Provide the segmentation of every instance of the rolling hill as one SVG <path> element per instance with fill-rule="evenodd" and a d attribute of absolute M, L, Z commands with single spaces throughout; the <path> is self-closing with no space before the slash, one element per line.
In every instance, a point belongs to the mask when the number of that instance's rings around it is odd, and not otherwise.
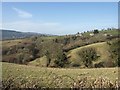
<path fill-rule="evenodd" d="M 82 36 L 77 35 L 73 35 L 57 36 L 40 36 L 28 38 L 11 40 L 6 40 L 2 41 L 2 46 L 3 44 L 2 51 L 3 56 L 2 61 L 5 62 L 16 63 L 21 64 L 25 64 L 46 67 L 79 67 L 80 68 L 84 67 L 85 69 L 83 62 L 86 60 L 82 60 L 80 55 L 78 53 L 84 49 L 88 50 L 89 54 L 89 48 L 94 48 L 95 50 L 94 52 L 96 56 L 94 57 L 96 57 L 95 61 L 86 62 L 93 64 L 92 67 L 95 67 L 97 63 L 99 67 L 105 67 L 116 66 L 117 61 L 115 61 L 116 56 L 112 56 L 111 58 L 112 53 L 110 47 L 113 41 L 117 41 L 118 37 L 119 38 L 117 34 L 118 31 L 116 30 L 112 30 L 108 31 L 108 35 L 107 32 L 107 30 L 105 31 L 99 31 L 99 33 L 95 34 L 93 35 L 95 36 L 91 36 L 88 34 L 86 36 L 85 32 Z M 88 33 L 93 33 L 94 32 L 90 32 Z M 108 36 L 104 35 L 107 34 L 107 35 Z M 90 55 L 89 59 L 91 57 Z M 87 67 L 90 65 L 86 66 Z M 112 34 L 113 33 L 115 34 Z M 114 64 L 116 65 L 113 65 Z"/>
<path fill-rule="evenodd" d="M 97 63 L 103 62 L 109 60 L 110 53 L 109 50 L 109 46 L 106 42 L 102 42 L 100 43 L 96 43 L 88 45 L 74 49 L 69 51 L 68 53 L 68 57 L 70 57 L 69 60 L 71 63 L 72 64 L 76 64 L 74 63 L 78 64 L 82 64 L 82 60 L 81 62 L 80 57 L 78 53 L 80 50 L 87 48 L 95 48 L 96 51 L 98 56 L 100 57 L 95 61 L 93 62 L 94 64 Z"/>
<path fill-rule="evenodd" d="M 43 88 L 43 89 L 47 88 L 48 90 L 54 88 L 87 88 L 119 88 L 120 86 L 118 78 L 118 74 L 120 69 L 118 68 L 118 64 L 116 64 L 119 58 L 118 55 L 118 51 L 120 51 L 119 44 L 120 40 L 117 34 L 117 30 L 113 31 L 101 31 L 98 33 L 91 36 L 90 35 L 91 32 L 82 34 L 82 36 L 77 35 L 55 36 L 41 36 L 26 38 L 22 38 L 11 40 L 6 40 L 0 41 L 1 44 L 2 42 L 2 62 L 0 62 L 0 64 L 2 67 L 2 80 L 3 88 L 7 90 L 13 88 L 35 88 L 39 89 Z M 87 61 L 87 66 L 86 64 Z M 120 66 L 120 61 L 119 64 Z"/>
<path fill-rule="evenodd" d="M 21 32 L 13 30 L 0 30 L 0 31 L 2 34 L 2 40 L 11 39 L 25 38 L 33 36 L 49 36 L 51 35 L 45 34 L 36 33 L 30 32 Z"/>

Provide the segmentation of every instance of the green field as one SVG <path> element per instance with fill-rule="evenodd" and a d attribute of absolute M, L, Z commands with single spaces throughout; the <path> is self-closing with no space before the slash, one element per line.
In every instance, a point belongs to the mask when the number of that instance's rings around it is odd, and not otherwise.
<path fill-rule="evenodd" d="M 106 80 L 103 82 L 108 83 L 108 82 L 111 83 L 115 88 L 115 84 L 114 84 L 118 78 L 118 68 L 100 68 L 84 69 L 80 69 L 56 68 L 47 68 L 24 65 L 15 64 L 7 63 L 2 62 L 2 72 L 3 84 L 6 88 L 10 86 L 10 87 L 21 88 L 25 88 L 29 87 L 33 88 L 37 87 L 43 87 L 56 88 L 54 87 L 62 88 L 69 87 L 67 88 L 73 87 L 73 85 L 77 83 L 80 80 L 85 81 L 87 81 L 83 83 L 87 84 L 84 86 L 88 88 L 94 83 L 92 82 L 98 81 L 98 84 L 100 84 L 99 80 Z M 106 85 L 106 87 L 111 87 L 108 85 Z M 95 86 L 98 87 L 100 86 Z"/>

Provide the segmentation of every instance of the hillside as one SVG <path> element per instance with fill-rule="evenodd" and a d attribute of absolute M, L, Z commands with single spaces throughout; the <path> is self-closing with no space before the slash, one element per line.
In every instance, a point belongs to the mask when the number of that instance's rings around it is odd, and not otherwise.
<path fill-rule="evenodd" d="M 76 87 L 75 83 L 79 83 L 76 85 L 80 84 L 81 80 L 85 84 L 84 88 L 91 88 L 91 86 L 93 86 L 92 88 L 102 88 L 99 86 L 100 80 L 105 80 L 103 85 L 103 87 L 110 88 L 114 87 L 114 88 L 119 84 L 115 82 L 118 80 L 118 68 L 103 68 L 97 69 L 99 68 L 87 69 L 71 69 L 49 68 L 45 68 L 32 66 L 22 65 L 7 63 L 2 62 L 2 72 L 3 76 L 2 77 L 3 83 L 3 87 L 6 88 L 41 88 L 48 88 L 46 87 L 53 88 L 74 88 Z M 79 88 L 83 87 L 79 85 Z M 108 85 L 110 84 L 114 86 L 112 86 Z M 0 63 L 1 65 L 1 61 Z M 83 85 L 82 83 L 81 85 Z M 92 83 L 93 82 L 95 83 Z"/>
<path fill-rule="evenodd" d="M 117 46 L 114 45 L 117 45 L 118 33 L 117 35 L 118 30 L 112 30 L 108 31 L 107 30 L 103 31 L 98 31 L 97 35 L 96 33 L 95 35 L 93 31 L 88 33 L 92 33 L 92 35 L 87 33 L 89 32 L 78 34 L 73 35 L 57 36 L 36 36 L 28 38 L 19 39 L 11 40 L 6 40 L 2 41 L 2 54 L 3 56 L 2 61 L 5 62 L 21 64 L 32 65 L 46 67 L 77 67 L 81 68 L 92 67 L 113 67 L 117 66 L 117 56 L 115 55 L 119 55 L 114 53 L 115 51 L 116 53 L 117 47 L 119 50 L 119 46 Z M 113 49 L 112 51 L 112 48 L 114 46 L 115 46 Z M 82 53 L 84 52 L 85 54 L 83 55 Z"/>
<path fill-rule="evenodd" d="M 79 58 L 81 58 L 78 53 L 80 51 L 83 49 L 90 48 L 95 48 L 96 51 L 98 56 L 100 57 L 95 61 L 93 61 L 93 66 L 97 65 L 98 63 L 98 66 L 101 62 L 101 65 L 100 67 L 104 67 L 104 65 L 102 65 L 102 62 L 104 64 L 108 62 L 110 58 L 110 54 L 111 55 L 109 51 L 110 51 L 109 45 L 105 42 L 99 42 L 101 43 L 96 43 L 84 46 L 71 50 L 68 52 L 67 51 L 67 55 L 69 63 L 69 67 L 84 67 L 82 60 Z M 47 58 L 48 57 L 44 56 L 43 57 L 35 59 L 34 61 L 29 62 L 28 66 L 29 65 L 40 66 L 46 67 L 47 65 L 46 66 L 47 62 Z"/>
<path fill-rule="evenodd" d="M 19 0 L 19 2 L 14 0 L 3 0 L 3 3 L 1 3 L 1 17 L 0 21 L 2 21 L 0 24 L 0 45 L 1 43 L 0 53 L 1 57 L 0 58 L 0 90 L 20 90 L 24 89 L 37 90 L 120 90 L 120 80 L 119 76 L 120 68 L 120 29 L 118 19 L 120 20 L 118 16 L 120 15 L 120 3 L 116 2 L 105 2 L 101 1 L 97 2 L 79 2 L 79 0 L 71 0 L 61 1 L 41 0 L 42 1 L 37 0 L 33 1 L 29 0 Z"/>
<path fill-rule="evenodd" d="M 105 31 L 105 34 L 103 31 L 99 31 L 99 33 L 95 34 L 93 34 L 93 32 L 87 32 L 80 35 L 80 34 L 71 35 L 59 36 L 35 36 L 28 38 L 17 39 L 11 40 L 6 40 L 0 41 L 1 44 L 2 42 L 2 62 L 0 62 L 1 65 L 2 63 L 2 82 L 3 88 L 7 90 L 13 88 L 38 88 L 36 89 L 46 88 L 51 90 L 53 88 L 79 88 L 77 89 L 86 88 L 119 88 L 120 86 L 119 82 L 118 77 L 120 62 L 120 57 L 119 53 L 120 49 L 119 42 L 120 44 L 120 39 L 117 34 L 117 30 L 113 31 Z M 90 34 L 92 33 L 92 37 Z"/>
<path fill-rule="evenodd" d="M 44 34 L 37 33 L 27 32 L 22 32 L 11 30 L 0 30 L 0 31 L 2 34 L 2 40 L 11 39 L 24 38 L 25 38 L 33 36 L 47 36 L 47 33 L 46 35 Z"/>
<path fill-rule="evenodd" d="M 97 53 L 98 56 L 99 54 L 99 58 L 95 61 L 92 63 L 96 64 L 102 62 L 108 61 L 110 57 L 109 58 L 110 54 L 109 49 L 110 49 L 108 44 L 106 42 L 102 42 L 100 43 L 96 43 L 88 45 L 74 49 L 69 51 L 68 53 L 68 57 L 70 57 L 69 60 L 70 61 L 72 65 L 76 64 L 80 65 L 78 64 L 82 64 L 82 60 L 81 62 L 80 57 L 78 54 L 79 51 L 86 48 L 95 48 L 95 49 Z"/>

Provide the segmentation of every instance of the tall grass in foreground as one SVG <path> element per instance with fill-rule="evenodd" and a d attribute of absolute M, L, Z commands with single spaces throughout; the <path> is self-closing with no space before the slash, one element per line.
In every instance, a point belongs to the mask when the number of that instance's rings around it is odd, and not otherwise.
<path fill-rule="evenodd" d="M 2 81 L 3 87 L 3 89 L 8 90 L 8 89 L 17 88 L 72 88 L 70 89 L 75 88 L 81 89 L 84 88 L 89 88 L 93 89 L 98 88 L 110 88 L 108 89 L 112 88 L 117 89 L 119 88 L 120 90 L 120 82 L 117 77 L 116 79 L 113 83 L 109 78 L 105 77 L 94 78 L 92 77 L 83 77 L 79 76 L 75 79 L 67 75 L 65 75 L 59 76 L 52 72 L 50 72 L 47 77 L 43 77 L 45 76 L 37 78 L 35 77 L 30 77 L 33 79 L 29 79 L 29 76 L 27 77 L 20 76 L 16 77 L 11 76 L 7 78 Z M 47 80 L 47 82 L 46 82 L 43 80 Z M 66 81 L 68 80 L 69 82 Z M 52 78 L 51 76 L 52 74 Z"/>
<path fill-rule="evenodd" d="M 2 62 L 2 82 L 3 86 L 2 87 L 6 90 L 8 90 L 14 88 L 72 88 L 70 89 L 79 88 L 77 89 L 85 88 L 89 88 L 93 89 L 100 88 L 116 88 L 114 89 L 120 88 L 120 82 L 118 76 L 119 69 L 117 68 L 99 68 L 83 69 L 79 69 L 55 68 L 49 68 L 39 67 L 24 65 L 19 65 L 15 64 L 7 63 Z"/>

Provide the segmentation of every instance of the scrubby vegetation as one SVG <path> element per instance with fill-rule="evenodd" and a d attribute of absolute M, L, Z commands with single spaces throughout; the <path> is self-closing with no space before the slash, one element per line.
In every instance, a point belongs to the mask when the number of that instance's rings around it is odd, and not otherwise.
<path fill-rule="evenodd" d="M 74 35 L 56 36 L 33 36 L 30 38 L 21 39 L 15 40 L 9 40 L 3 41 L 3 49 L 2 51 L 3 57 L 2 61 L 5 62 L 15 63 L 20 64 L 28 64 L 32 61 L 36 60 L 36 59 L 40 59 L 41 61 L 42 62 L 41 58 L 45 56 L 47 60 L 46 63 L 46 65 L 41 65 L 39 66 L 54 67 L 69 67 L 73 66 L 78 67 L 82 66 L 78 63 L 80 62 L 84 62 L 81 64 L 84 64 L 84 67 L 107 67 L 120 66 L 116 64 L 120 61 L 119 60 L 117 61 L 119 55 L 117 55 L 115 54 L 119 51 L 114 51 L 120 47 L 113 44 L 115 44 L 114 42 L 119 38 L 118 31 L 117 29 L 112 29 L 99 31 L 98 29 L 92 31 L 81 33 L 78 32 L 78 33 Z M 72 65 L 71 61 L 68 59 L 70 58 L 69 55 L 68 56 L 70 50 L 73 50 L 77 48 L 89 45 L 96 43 L 100 43 L 98 42 L 107 42 L 109 46 L 106 47 L 110 47 L 109 50 L 108 50 L 111 55 L 106 59 L 108 60 L 102 61 L 98 58 L 100 58 L 101 57 L 97 51 L 91 47 L 92 48 L 84 48 L 84 51 L 82 48 L 79 52 L 79 56 L 80 58 L 74 61 L 77 61 L 77 63 Z M 95 61 L 97 62 L 96 65 L 94 65 Z M 108 61 L 110 64 L 107 66 Z M 98 62 L 99 61 L 101 61 L 102 62 Z M 113 47 L 114 45 L 114 49 Z"/>
<path fill-rule="evenodd" d="M 120 39 L 115 39 L 113 40 L 108 42 L 108 43 L 110 47 L 110 51 L 108 51 L 112 54 L 111 55 L 112 60 L 114 60 L 113 63 L 114 61 L 114 66 L 120 66 L 120 44 L 119 46 L 120 42 Z"/>
<path fill-rule="evenodd" d="M 89 89 L 94 90 L 97 88 L 103 89 L 106 88 L 110 90 L 116 89 L 120 88 L 120 82 L 118 78 L 120 62 L 120 54 L 119 56 L 120 47 L 119 42 L 120 44 L 120 36 L 118 32 L 120 30 L 116 29 L 112 29 L 108 28 L 108 30 L 97 30 L 89 31 L 82 33 L 76 32 L 78 33 L 73 35 L 55 36 L 33 36 L 29 38 L 18 39 L 12 40 L 6 40 L 2 41 L 2 62 L 0 62 L 1 65 L 2 63 L 2 88 L 6 90 L 15 88 L 28 88 L 43 89 L 48 88 L 46 89 L 53 88 L 69 88 L 74 90 L 75 88 L 80 89 L 84 89 L 88 88 Z"/>
<path fill-rule="evenodd" d="M 97 54 L 94 48 L 85 48 L 81 49 L 78 53 L 78 54 L 82 60 L 85 66 L 88 67 L 92 67 L 92 61 L 95 61 L 97 58 Z"/>

